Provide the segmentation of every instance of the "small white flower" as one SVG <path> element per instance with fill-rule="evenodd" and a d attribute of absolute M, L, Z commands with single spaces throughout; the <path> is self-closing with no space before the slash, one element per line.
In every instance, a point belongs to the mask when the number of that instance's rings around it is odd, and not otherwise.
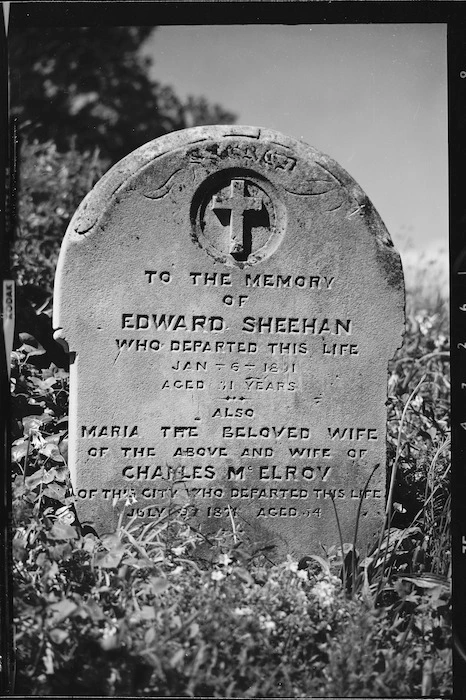
<path fill-rule="evenodd" d="M 172 547 L 172 552 L 175 556 L 179 556 L 185 553 L 185 547 L 181 545 L 173 548 Z"/>
<path fill-rule="evenodd" d="M 426 314 L 420 313 L 415 316 L 415 320 L 418 324 L 420 332 L 424 335 L 427 335 L 429 330 L 433 327 L 433 320 L 435 316 L 430 317 Z"/>
<path fill-rule="evenodd" d="M 43 663 L 44 665 L 46 675 L 52 675 L 54 672 L 54 657 L 52 649 L 49 644 L 47 644 L 44 656 L 42 658 Z"/>
<path fill-rule="evenodd" d="M 39 429 L 33 429 L 31 435 L 31 442 L 34 447 L 38 449 L 40 449 L 46 445 L 47 444 L 45 440 L 38 430 Z"/>
<path fill-rule="evenodd" d="M 447 337 L 442 333 L 441 332 L 438 336 L 437 341 L 436 343 L 437 347 L 441 347 L 445 345 L 447 342 Z"/>
<path fill-rule="evenodd" d="M 267 631 L 271 631 L 275 629 L 276 628 L 276 624 L 274 621 L 270 620 L 265 620 L 262 624 L 263 629 L 264 629 Z"/>
<path fill-rule="evenodd" d="M 315 584 L 311 590 L 311 592 L 317 599 L 320 604 L 324 607 L 330 607 L 334 600 L 335 587 L 327 581 L 323 580 Z"/>
<path fill-rule="evenodd" d="M 226 554 L 222 554 L 219 558 L 219 563 L 225 566 L 228 566 L 231 562 L 232 564 L 233 559 L 231 558 Z"/>
<path fill-rule="evenodd" d="M 102 631 L 102 638 L 107 639 L 113 637 L 117 634 L 118 629 L 116 625 L 105 622 L 105 625 L 103 630 Z"/>
<path fill-rule="evenodd" d="M 240 616 L 252 615 L 253 610 L 249 607 L 245 607 L 241 608 L 236 607 L 233 611 L 235 615 Z"/>
<path fill-rule="evenodd" d="M 297 577 L 301 579 L 302 580 L 308 580 L 308 573 L 306 570 L 302 569 L 297 571 Z"/>
<path fill-rule="evenodd" d="M 117 646 L 118 642 L 118 629 L 116 625 L 112 625 L 106 622 L 99 641 L 99 645 L 106 651 L 112 650 Z"/>
<path fill-rule="evenodd" d="M 286 569 L 294 573 L 296 573 L 298 570 L 298 563 L 294 561 L 289 560 L 286 565 Z"/>
<path fill-rule="evenodd" d="M 388 383 L 388 393 L 391 394 L 393 393 L 398 383 L 400 378 L 398 374 L 394 373 L 392 373 L 389 378 Z"/>
<path fill-rule="evenodd" d="M 65 506 L 57 510 L 56 514 L 58 519 L 62 522 L 66 524 L 71 525 L 75 522 L 75 516 L 73 512 L 69 508 Z"/>
<path fill-rule="evenodd" d="M 261 627 L 267 631 L 271 631 L 271 630 L 275 629 L 276 625 L 274 621 L 272 621 L 268 615 L 259 615 L 258 619 L 261 626 Z"/>
<path fill-rule="evenodd" d="M 180 565 L 176 567 L 175 568 L 171 573 L 173 575 L 178 575 L 182 573 L 183 571 L 183 567 Z"/>
<path fill-rule="evenodd" d="M 213 571 L 211 575 L 212 580 L 217 581 L 219 581 L 225 578 L 225 574 L 220 571 L 216 571 Z"/>

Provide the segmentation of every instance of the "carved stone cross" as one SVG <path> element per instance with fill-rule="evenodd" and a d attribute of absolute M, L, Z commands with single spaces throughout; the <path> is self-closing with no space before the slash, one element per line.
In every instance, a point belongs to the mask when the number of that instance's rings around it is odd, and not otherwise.
<path fill-rule="evenodd" d="M 245 195 L 245 180 L 232 179 L 230 186 L 230 193 L 228 198 L 224 198 L 217 195 L 213 197 L 212 206 L 213 211 L 230 210 L 230 254 L 241 254 L 244 250 L 244 214 L 248 211 L 260 211 L 262 208 L 262 199 L 255 197 L 250 197 Z"/>

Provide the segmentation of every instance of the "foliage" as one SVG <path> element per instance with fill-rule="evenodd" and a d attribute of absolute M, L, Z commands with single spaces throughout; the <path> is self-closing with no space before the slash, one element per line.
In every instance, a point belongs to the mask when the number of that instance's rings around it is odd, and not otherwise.
<path fill-rule="evenodd" d="M 222 697 L 323 697 L 331 695 L 400 696 L 427 690 L 426 696 L 446 689 L 448 681 L 449 643 L 448 590 L 440 585 L 410 592 L 401 588 L 396 605 L 378 610 L 345 596 L 340 582 L 324 564 L 300 569 L 291 559 L 272 569 L 253 563 L 228 545 L 227 538 L 218 537 L 217 549 L 225 549 L 207 570 L 198 566 L 195 555 L 198 539 L 183 520 L 171 521 L 170 546 L 163 534 L 164 523 L 142 536 L 129 526 L 99 540 L 91 534 L 78 538 L 76 529 L 48 513 L 18 528 L 15 540 L 16 579 L 20 594 L 17 605 L 18 693 L 61 694 L 120 694 Z M 427 671 L 429 675 L 429 687 L 422 680 Z"/>
<path fill-rule="evenodd" d="M 439 573 L 447 574 L 450 558 L 444 554 L 450 551 L 449 535 L 450 433 L 449 401 L 450 397 L 448 320 L 447 303 L 439 298 L 430 310 L 423 305 L 415 307 L 410 298 L 408 308 L 406 333 L 403 346 L 392 363 L 389 380 L 388 427 L 388 439 L 393 461 L 392 475 L 394 488 L 394 501 L 398 508 L 392 522 L 398 525 L 406 525 L 414 520 L 421 525 L 427 541 L 432 540 L 430 548 L 434 570 Z M 432 541 L 434 530 L 436 535 Z"/>
<path fill-rule="evenodd" d="M 338 543 L 321 557 L 313 556 L 272 566 L 253 550 L 240 531 L 217 533 L 207 560 L 204 538 L 192 528 L 186 511 L 177 511 L 148 528 L 131 521 L 100 539 L 91 532 L 82 532 L 75 519 L 66 466 L 68 373 L 43 360 L 48 355 L 32 336 L 23 335 L 13 355 L 14 463 L 14 559 L 17 666 L 16 694 L 40 694 L 239 697 L 370 697 L 443 696 L 451 693 L 448 472 L 448 415 L 447 332 L 445 308 L 411 308 L 404 345 L 391 365 L 389 387 L 389 423 L 390 467 L 397 477 L 387 527 L 369 555 L 361 560 L 355 543 Z"/>
<path fill-rule="evenodd" d="M 198 98 L 182 103 L 171 90 L 152 82 L 138 52 L 148 28 L 106 28 L 25 30 L 11 38 L 13 111 L 23 122 L 18 233 L 12 253 L 12 268 L 18 281 L 19 315 L 12 362 L 14 567 L 17 664 L 16 694 L 244 697 L 348 697 L 445 696 L 451 691 L 450 615 L 448 326 L 445 304 L 408 300 L 408 326 L 404 344 L 391 365 L 389 374 L 388 429 L 390 491 L 386 525 L 373 549 L 362 559 L 356 543 L 339 542 L 321 555 L 271 566 L 249 544 L 240 531 L 218 533 L 205 557 L 206 541 L 190 524 L 188 511 L 174 507 L 172 514 L 148 528 L 120 519 L 116 531 L 100 538 L 76 522 L 67 466 L 68 371 L 51 337 L 51 295 L 59 243 L 75 207 L 111 162 L 144 142 L 170 130 L 201 123 L 232 121 L 232 116 Z"/>
<path fill-rule="evenodd" d="M 20 286 L 36 287 L 36 295 L 47 299 L 52 294 L 53 282 L 60 245 L 68 223 L 80 202 L 101 176 L 106 168 L 106 164 L 99 155 L 99 151 L 81 153 L 74 148 L 63 153 L 59 152 L 52 140 L 44 143 L 23 141 L 20 153 L 19 188 L 20 194 L 16 237 L 12 250 L 12 272 Z"/>
<path fill-rule="evenodd" d="M 106 169 L 108 163 L 102 159 L 98 151 L 81 153 L 74 147 L 65 152 L 59 152 L 52 140 L 45 143 L 23 141 L 20 148 L 19 191 L 16 233 L 10 252 L 10 265 L 12 274 L 16 281 L 17 314 L 15 327 L 16 343 L 20 343 L 19 334 L 27 333 L 33 336 L 47 352 L 47 360 L 63 368 L 67 367 L 68 360 L 63 350 L 53 340 L 51 320 L 54 277 L 61 242 L 69 221 L 80 202 Z"/>
<path fill-rule="evenodd" d="M 12 114 L 23 124 L 23 132 L 29 141 L 36 139 L 42 142 L 53 140 L 60 151 L 68 150 L 73 136 L 77 150 L 93 152 L 97 143 L 103 156 L 113 163 L 143 144 L 168 132 L 199 124 L 232 123 L 236 116 L 218 105 L 211 105 L 202 97 L 190 97 L 185 103 L 178 98 L 172 88 L 159 84 L 150 78 L 151 59 L 141 57 L 140 48 L 153 29 L 148 27 L 107 27 L 51 27 L 12 29 L 9 36 Z"/>
<path fill-rule="evenodd" d="M 73 213 L 83 198 L 110 165 L 146 142 L 171 131 L 197 125 L 235 122 L 236 116 L 218 105 L 212 105 L 203 97 L 190 96 L 186 101 L 180 100 L 171 88 L 153 81 L 150 77 L 151 60 L 141 56 L 141 45 L 154 29 L 145 27 L 105 27 L 46 28 L 12 28 L 9 37 L 9 55 L 11 79 L 11 113 L 19 125 L 17 224 L 11 252 L 11 271 L 17 282 L 18 331 L 32 333 L 53 356 L 54 362 L 65 367 L 66 361 L 58 349 L 54 354 L 50 320 L 53 279 L 60 243 Z"/>

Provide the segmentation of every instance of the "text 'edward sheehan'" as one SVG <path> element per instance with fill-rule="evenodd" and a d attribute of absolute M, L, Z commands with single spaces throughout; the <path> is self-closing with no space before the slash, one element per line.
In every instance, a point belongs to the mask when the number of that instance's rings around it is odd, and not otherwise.
<path fill-rule="evenodd" d="M 241 331 L 249 333 L 298 334 L 321 334 L 328 333 L 334 335 L 352 335 L 352 320 L 347 320 L 322 318 L 274 317 L 257 317 L 247 316 L 242 319 Z M 190 332 L 223 332 L 227 329 L 225 319 L 219 316 L 212 316 L 196 315 L 190 316 L 170 314 L 139 314 L 123 313 L 121 324 L 122 329 L 137 330 L 150 330 L 175 332 L 179 331 Z"/>

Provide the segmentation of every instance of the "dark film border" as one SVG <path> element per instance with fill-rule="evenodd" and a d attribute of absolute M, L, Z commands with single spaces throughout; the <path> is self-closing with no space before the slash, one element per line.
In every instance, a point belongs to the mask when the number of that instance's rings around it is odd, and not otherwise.
<path fill-rule="evenodd" d="M 452 461 L 452 530 L 453 580 L 453 649 L 454 697 L 459 699 L 466 686 L 466 486 L 465 458 L 466 454 L 466 205 L 464 173 L 463 169 L 466 153 L 466 39 L 465 15 L 464 10 L 448 24 L 448 86 L 449 160 L 450 248 L 450 311 L 451 333 L 451 374 Z"/>
<path fill-rule="evenodd" d="M 0 537 L 0 693 L 6 693 L 10 690 L 14 667 L 12 584 L 12 557 L 11 540 L 12 536 L 11 517 L 11 484 L 10 461 L 11 448 L 10 429 L 11 423 L 9 377 L 9 364 L 7 360 L 8 344 L 2 331 L 0 338 Z M 0 212 L 0 264 L 2 281 L 0 285 L 2 330 L 7 301 L 13 287 L 12 282 L 6 287 L 4 281 L 11 280 L 9 261 L 9 248 L 14 228 L 15 206 L 15 162 L 16 158 L 15 139 L 11 132 L 11 125 L 9 117 L 9 86 L 7 37 L 9 13 L 9 3 L 2 3 L 3 7 L 0 16 Z"/>
<path fill-rule="evenodd" d="M 449 202 L 450 206 L 450 271 L 452 402 L 451 407 L 452 431 L 452 535 L 453 576 L 453 646 L 454 700 L 466 698 L 466 619 L 466 294 L 466 190 L 463 171 L 466 160 L 466 9 L 462 1 L 422 0 L 373 1 L 359 0 L 303 0 L 284 2 L 244 2 L 240 0 L 192 2 L 139 1 L 131 2 L 22 2 L 2 3 L 9 17 L 9 28 L 66 26 L 133 26 L 233 24 L 343 24 L 442 23 L 447 24 L 448 73 Z M 1 656 L 0 695 L 11 695 L 13 653 L 10 538 L 9 525 L 10 519 L 9 392 L 3 333 L 0 344 L 1 428 L 2 443 L 0 467 L 2 506 L 0 517 L 0 596 Z M 0 35 L 0 189 L 2 193 L 0 215 L 2 279 L 9 279 L 8 250 L 14 215 L 14 140 L 8 112 L 8 72 L 5 24 L 3 17 Z"/>

